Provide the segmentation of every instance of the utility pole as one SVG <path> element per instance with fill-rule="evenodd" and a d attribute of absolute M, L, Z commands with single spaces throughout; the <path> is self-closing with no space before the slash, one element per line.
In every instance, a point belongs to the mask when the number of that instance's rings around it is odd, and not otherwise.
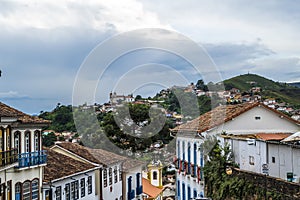
<path fill-rule="evenodd" d="M 0 78 L 2 75 L 2 71 L 0 69 Z"/>

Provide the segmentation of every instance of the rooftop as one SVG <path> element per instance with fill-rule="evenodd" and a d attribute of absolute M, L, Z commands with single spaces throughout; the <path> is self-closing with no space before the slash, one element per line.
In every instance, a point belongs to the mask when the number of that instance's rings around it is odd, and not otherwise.
<path fill-rule="evenodd" d="M 246 139 L 255 139 L 265 141 L 280 141 L 292 135 L 292 133 L 259 133 L 255 134 L 251 134 L 233 135 L 223 135 L 223 137 L 228 138 L 241 139 L 245 140 Z"/>
<path fill-rule="evenodd" d="M 45 120 L 35 116 L 31 116 L 20 111 L 5 104 L 1 102 L 0 103 L 0 117 L 10 117 L 17 118 L 18 121 L 25 124 L 31 124 L 29 123 L 40 124 L 47 124 L 51 122 L 49 120 Z"/>
<path fill-rule="evenodd" d="M 111 165 L 115 163 L 122 162 L 123 162 L 123 170 L 128 170 L 134 167 L 142 165 L 143 163 L 139 161 L 131 159 L 127 157 L 116 154 L 102 149 L 93 149 L 77 144 L 69 142 L 57 142 L 56 145 L 61 147 L 91 162 L 99 164 L 107 165 Z"/>
<path fill-rule="evenodd" d="M 260 133 L 256 134 L 256 136 L 257 138 L 262 140 L 265 141 L 280 141 L 286 138 L 292 134 L 284 133 L 271 133 L 273 134 L 267 133 Z"/>
<path fill-rule="evenodd" d="M 78 173 L 86 171 L 95 167 L 94 165 L 86 163 L 80 161 L 64 155 L 53 150 L 49 149 L 47 149 L 47 165 L 45 166 L 44 173 L 44 182 L 47 182 L 51 181 Z"/>
<path fill-rule="evenodd" d="M 162 193 L 163 189 L 164 188 L 158 188 L 152 185 L 149 180 L 148 180 L 144 178 L 142 178 L 143 192 L 144 193 L 148 195 L 149 195 L 150 198 L 155 198 L 160 194 Z"/>
<path fill-rule="evenodd" d="M 200 133 L 208 130 L 224 123 L 231 120 L 236 117 L 242 114 L 255 107 L 260 106 L 265 108 L 291 121 L 297 124 L 300 124 L 297 121 L 284 114 L 261 103 L 257 102 L 247 102 L 247 103 L 232 105 L 225 105 L 219 106 L 212 110 L 202 115 L 191 121 L 176 127 L 170 131 L 174 132 L 184 132 L 182 131 L 196 132 Z"/>

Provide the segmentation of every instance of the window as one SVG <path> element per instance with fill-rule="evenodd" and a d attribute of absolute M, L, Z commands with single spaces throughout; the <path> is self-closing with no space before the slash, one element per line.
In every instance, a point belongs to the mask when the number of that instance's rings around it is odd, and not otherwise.
<path fill-rule="evenodd" d="M 12 185 L 12 181 L 11 180 L 7 182 L 7 188 L 6 186 L 7 194 L 7 200 L 11 200 L 12 198 L 12 192 L 11 194 L 12 190 L 12 187 L 11 189 Z"/>
<path fill-rule="evenodd" d="M 70 184 L 69 183 L 65 185 L 65 192 L 66 190 L 65 195 L 66 193 L 65 198 L 66 200 L 70 200 Z"/>
<path fill-rule="evenodd" d="M 83 197 L 85 196 L 85 178 L 82 178 L 80 181 L 81 197 Z"/>
<path fill-rule="evenodd" d="M 6 146 L 7 150 L 10 150 L 11 148 L 11 130 L 8 126 L 6 130 L 7 139 L 6 144 L 7 142 Z"/>
<path fill-rule="evenodd" d="M 275 163 L 275 157 L 272 157 L 272 163 Z"/>
<path fill-rule="evenodd" d="M 75 181 L 75 198 L 78 199 L 79 199 L 79 181 L 77 181 L 79 180 Z"/>
<path fill-rule="evenodd" d="M 109 168 L 109 185 L 112 185 L 112 168 Z"/>
<path fill-rule="evenodd" d="M 118 181 L 118 174 L 117 167 L 115 167 L 114 170 L 114 183 L 117 183 Z"/>
<path fill-rule="evenodd" d="M 28 152 L 26 153 L 30 152 L 30 133 L 28 130 L 25 134 L 25 152 Z"/>
<path fill-rule="evenodd" d="M 6 188 L 5 183 L 2 183 L 0 186 L 0 199 L 3 200 L 5 199 L 5 186 Z"/>
<path fill-rule="evenodd" d="M 196 178 L 197 164 L 197 145 L 195 142 L 194 147 L 194 163 L 193 174 Z"/>
<path fill-rule="evenodd" d="M 0 128 L 0 150 L 4 151 L 4 146 L 3 148 L 4 141 L 3 132 L 4 134 L 4 129 L 2 128 Z"/>
<path fill-rule="evenodd" d="M 107 169 L 103 169 L 103 181 L 104 187 L 107 187 Z"/>
<path fill-rule="evenodd" d="M 119 181 L 122 181 L 122 172 L 119 168 Z"/>
<path fill-rule="evenodd" d="M 71 199 L 73 200 L 74 199 L 78 199 L 79 197 L 79 182 L 77 181 L 75 181 L 71 183 Z"/>
<path fill-rule="evenodd" d="M 259 116 L 255 116 L 255 120 L 260 120 L 262 118 Z"/>
<path fill-rule="evenodd" d="M 16 183 L 15 186 L 15 198 L 16 200 L 20 200 L 21 198 L 21 183 Z"/>
<path fill-rule="evenodd" d="M 176 186 L 177 190 L 177 196 L 180 197 L 180 181 L 178 179 L 177 184 L 177 188 Z"/>
<path fill-rule="evenodd" d="M 25 181 L 23 184 L 23 188 L 22 186 L 23 192 L 23 198 L 21 199 L 26 200 L 30 200 L 31 195 L 30 190 L 30 182 L 29 181 Z"/>
<path fill-rule="evenodd" d="M 75 198 L 75 182 L 71 182 L 71 200 L 74 200 Z"/>
<path fill-rule="evenodd" d="M 61 186 L 57 186 L 59 187 L 56 187 L 56 192 L 55 190 L 56 196 L 56 200 L 62 200 L 61 191 Z"/>
<path fill-rule="evenodd" d="M 20 140 L 20 132 L 18 131 L 17 130 L 14 134 L 14 146 L 17 151 L 18 154 L 21 153 Z"/>
<path fill-rule="evenodd" d="M 39 131 L 35 131 L 34 136 L 34 151 L 36 151 L 36 152 L 40 150 L 40 141 L 39 143 L 40 139 L 40 132 Z"/>
<path fill-rule="evenodd" d="M 254 156 L 249 156 L 249 163 L 250 165 L 254 165 Z"/>
<path fill-rule="evenodd" d="M 157 172 L 155 170 L 153 173 L 153 180 L 157 180 Z"/>
<path fill-rule="evenodd" d="M 184 162 L 185 158 L 185 143 L 186 142 L 182 141 L 182 151 L 183 159 L 182 159 Z"/>
<path fill-rule="evenodd" d="M 37 181 L 36 179 L 32 181 L 32 187 L 31 185 L 32 189 L 32 192 L 31 190 L 32 196 L 32 200 L 37 200 L 39 197 L 38 198 L 39 194 L 39 184 L 38 179 Z"/>
<path fill-rule="evenodd" d="M 92 176 L 89 176 L 88 179 L 88 194 L 91 194 L 92 192 Z"/>
<path fill-rule="evenodd" d="M 177 154 L 178 159 L 180 159 L 180 141 L 178 141 L 177 146 L 178 151 Z"/>

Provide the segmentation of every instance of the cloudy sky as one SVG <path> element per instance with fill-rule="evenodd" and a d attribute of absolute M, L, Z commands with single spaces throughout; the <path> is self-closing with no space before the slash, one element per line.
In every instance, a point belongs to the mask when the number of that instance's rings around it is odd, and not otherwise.
<path fill-rule="evenodd" d="M 229 0 L 225 2 L 218 1 L 190 0 L 185 1 L 157 0 L 113 0 L 107 1 L 97 0 L 79 1 L 71 0 L 67 1 L 45 0 L 8 1 L 2 0 L 0 4 L 0 67 L 2 74 L 0 81 L 0 100 L 27 113 L 33 114 L 53 109 L 58 102 L 64 104 L 72 104 L 73 89 L 80 70 L 91 51 L 104 42 L 125 32 L 146 28 L 157 28 L 169 30 L 185 36 L 198 44 L 207 52 L 222 79 L 250 72 L 259 74 L 276 81 L 289 82 L 300 81 L 300 40 L 299 36 L 300 28 L 300 8 L 297 1 L 289 0 L 241 1 Z M 150 77 L 157 77 L 152 80 L 153 85 L 138 83 L 131 92 L 148 95 L 155 90 L 155 84 L 164 87 L 180 83 L 178 76 L 185 75 L 185 82 L 194 82 L 202 76 L 197 76 L 189 70 L 188 65 L 183 59 L 163 51 L 151 50 L 145 50 L 121 56 L 112 63 L 110 69 L 105 72 L 105 77 L 99 76 L 97 80 L 99 90 L 94 94 L 97 102 L 101 103 L 107 100 L 109 91 L 116 89 L 118 93 L 127 93 L 126 89 L 117 86 L 123 85 L 138 77 L 145 80 Z M 172 80 L 161 83 L 156 81 L 161 79 Z M 108 51 L 109 47 L 106 54 L 113 53 L 115 49 Z M 155 66 L 148 65 L 155 62 Z M 151 82 L 150 78 L 147 83 Z"/>

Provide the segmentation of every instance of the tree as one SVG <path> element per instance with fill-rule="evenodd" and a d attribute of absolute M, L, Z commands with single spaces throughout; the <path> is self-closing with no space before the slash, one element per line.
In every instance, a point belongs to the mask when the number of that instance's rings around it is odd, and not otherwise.
<path fill-rule="evenodd" d="M 206 91 L 208 91 L 207 85 L 205 85 L 203 80 L 201 79 L 199 80 L 198 80 L 196 84 L 196 88 L 199 90 Z"/>
<path fill-rule="evenodd" d="M 141 95 L 137 95 L 135 99 L 135 101 L 142 100 L 142 96 Z"/>
<path fill-rule="evenodd" d="M 47 134 L 43 134 L 42 139 L 43 146 L 49 147 L 53 145 L 54 145 L 54 143 L 57 139 L 57 138 L 53 132 Z"/>

